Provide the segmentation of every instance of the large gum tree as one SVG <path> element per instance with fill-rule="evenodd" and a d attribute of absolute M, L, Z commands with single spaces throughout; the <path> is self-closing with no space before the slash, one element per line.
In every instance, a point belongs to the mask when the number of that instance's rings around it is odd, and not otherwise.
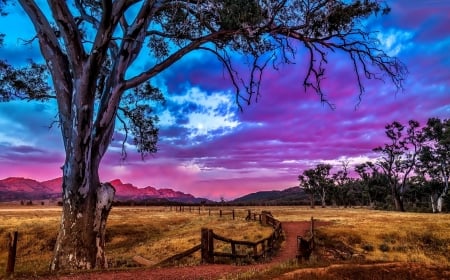
<path fill-rule="evenodd" d="M 339 52 L 347 56 L 349 68 L 353 69 L 360 96 L 364 93 L 364 80 L 369 79 L 382 79 L 391 81 L 397 88 L 401 87 L 406 72 L 404 66 L 395 58 L 388 56 L 381 48 L 374 35 L 364 29 L 363 22 L 367 17 L 389 13 L 389 7 L 376 0 L 351 1 L 343 0 L 102 0 L 49 0 L 45 1 L 21 0 L 16 1 L 0 0 L 3 15 L 7 14 L 9 5 L 16 9 L 22 9 L 29 18 L 37 34 L 29 41 L 37 41 L 46 64 L 40 65 L 32 62 L 27 67 L 17 68 L 4 61 L 0 61 L 0 100 L 7 101 L 12 99 L 41 100 L 56 99 L 59 123 L 65 151 L 62 188 L 63 208 L 60 228 L 51 265 L 51 270 L 107 268 L 105 253 L 105 226 L 115 191 L 109 184 L 102 184 L 98 172 L 102 158 L 111 142 L 116 123 L 124 125 L 134 137 L 134 142 L 142 153 L 154 152 L 157 133 L 154 123 L 156 119 L 147 100 L 161 99 L 161 94 L 152 84 L 155 78 L 189 53 L 202 52 L 214 55 L 222 64 L 235 91 L 238 106 L 252 102 L 263 91 L 260 86 L 263 70 L 269 67 L 275 69 L 281 63 L 299 62 L 304 64 L 306 71 L 299 84 L 316 92 L 321 100 L 327 102 L 321 87 L 330 53 Z M 146 59 L 145 68 L 141 73 L 132 69 L 137 58 Z M 44 84 L 46 74 L 51 79 L 50 85 Z M 244 68 L 238 62 L 246 62 Z"/>

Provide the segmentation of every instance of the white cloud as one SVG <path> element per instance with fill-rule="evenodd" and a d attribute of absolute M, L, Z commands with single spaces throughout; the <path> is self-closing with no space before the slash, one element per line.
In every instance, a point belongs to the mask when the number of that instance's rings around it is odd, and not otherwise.
<path fill-rule="evenodd" d="M 412 32 L 405 31 L 392 29 L 390 29 L 383 33 L 379 32 L 377 37 L 386 53 L 390 56 L 397 56 L 400 52 L 413 46 L 412 39 L 414 35 Z"/>
<path fill-rule="evenodd" d="M 195 87 L 188 90 L 185 95 L 181 96 L 169 97 L 172 102 L 182 105 L 182 104 L 191 103 L 195 104 L 197 107 L 196 111 L 189 112 L 186 118 L 188 122 L 181 126 L 189 130 L 188 137 L 192 139 L 199 136 L 207 136 L 211 138 L 215 136 L 221 136 L 226 134 L 236 128 L 240 123 L 236 115 L 236 106 L 230 93 L 218 92 L 209 93 L 202 91 L 199 88 Z M 161 116 L 162 125 L 163 124 L 167 125 L 175 123 L 175 118 L 170 112 L 166 111 Z"/>
<path fill-rule="evenodd" d="M 361 155 L 363 156 L 350 157 L 342 156 L 336 159 L 328 160 L 320 160 L 320 164 L 321 163 L 329 164 L 336 168 L 341 168 L 342 166 L 342 162 L 347 162 L 349 163 L 349 167 L 352 167 L 358 164 L 361 164 L 370 161 L 374 161 L 374 158 L 371 158 L 365 155 Z"/>

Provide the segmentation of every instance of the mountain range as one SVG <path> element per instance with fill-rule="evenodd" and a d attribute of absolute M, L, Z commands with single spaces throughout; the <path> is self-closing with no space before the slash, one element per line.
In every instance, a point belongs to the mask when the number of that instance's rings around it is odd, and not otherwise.
<path fill-rule="evenodd" d="M 261 191 L 245 195 L 230 202 L 236 205 L 307 205 L 309 202 L 309 196 L 302 188 L 298 187 L 293 187 L 283 190 Z"/>
<path fill-rule="evenodd" d="M 0 202 L 48 200 L 56 202 L 61 200 L 61 194 L 62 178 L 58 178 L 40 182 L 32 179 L 13 177 L 0 180 Z M 159 189 L 149 186 L 142 188 L 133 185 L 129 183 L 123 183 L 120 179 L 116 179 L 109 182 L 116 190 L 115 201 L 120 202 L 145 202 L 157 204 L 162 204 L 170 202 L 195 203 L 204 203 L 202 202 L 215 203 L 204 198 L 197 198 L 192 195 L 170 189 Z M 227 202 L 227 204 L 238 205 L 295 205 L 308 204 L 308 195 L 299 187 L 294 187 L 283 190 L 263 191 L 251 193 Z"/>
<path fill-rule="evenodd" d="M 31 179 L 25 178 L 12 177 L 0 180 L 0 202 L 31 200 L 44 200 L 48 199 L 53 200 L 61 200 L 61 194 L 62 178 L 58 178 L 41 182 Z M 192 195 L 170 189 L 158 189 L 148 186 L 144 188 L 140 188 L 128 183 L 123 183 L 121 180 L 117 179 L 109 182 L 116 190 L 115 201 L 143 201 L 148 200 L 164 202 L 168 201 L 190 203 L 199 203 L 207 200 L 203 198 L 197 198 Z"/>

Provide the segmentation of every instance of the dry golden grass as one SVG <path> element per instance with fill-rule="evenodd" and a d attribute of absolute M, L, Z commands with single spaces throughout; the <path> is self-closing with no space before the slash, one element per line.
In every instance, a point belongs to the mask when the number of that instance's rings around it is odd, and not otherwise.
<path fill-rule="evenodd" d="M 245 209 L 251 209 L 256 212 L 268 209 L 279 221 L 308 221 L 311 216 L 322 221 L 328 221 L 331 225 L 318 229 L 318 234 L 326 243 L 341 242 L 353 248 L 355 252 L 364 255 L 368 261 L 399 261 L 450 266 L 450 214 L 399 213 L 361 209 L 351 209 L 292 207 L 272 207 L 244 208 L 236 209 L 236 220 L 232 221 L 229 208 L 223 217 L 218 217 L 218 208 L 213 210 L 210 217 L 206 208 L 199 214 L 197 210 L 181 212 L 170 211 L 164 207 L 116 207 L 111 211 L 107 228 L 107 253 L 111 266 L 117 268 L 133 267 L 137 265 L 131 258 L 136 255 L 142 256 L 155 264 L 173 255 L 186 250 L 200 243 L 200 232 L 202 227 L 212 228 L 215 233 L 234 239 L 256 241 L 271 234 L 271 227 L 262 227 L 256 222 L 247 223 L 244 219 L 247 213 Z M 7 257 L 6 239 L 9 233 L 18 229 L 19 235 L 16 268 L 16 274 L 26 276 L 46 274 L 59 225 L 60 208 L 44 206 L 24 207 L 16 206 L 16 208 L 0 206 L 0 278 L 4 273 Z M 266 272 L 271 275 L 279 275 L 297 266 L 285 263 Z M 199 262 L 198 252 L 194 257 L 185 259 L 180 265 L 195 264 Z M 217 248 L 225 252 L 229 250 L 228 246 L 217 244 Z M 237 275 L 236 279 L 247 279 L 245 275 L 241 278 Z M 314 266 L 318 263 L 305 264 Z"/>
<path fill-rule="evenodd" d="M 351 248 L 357 254 L 363 255 L 369 266 L 358 266 L 362 261 L 352 259 L 343 261 L 343 266 L 323 273 L 321 267 L 328 266 L 330 261 L 318 259 L 313 255 L 310 261 L 299 264 L 295 260 L 270 266 L 263 270 L 251 269 L 245 272 L 227 275 L 221 278 L 227 280 L 257 279 L 261 280 L 266 279 L 449 279 L 438 275 L 449 275 L 450 267 L 450 214 L 406 213 L 379 211 L 360 208 L 318 208 L 312 209 L 308 207 L 270 207 L 271 213 L 281 221 L 308 221 L 312 218 L 331 223 L 325 227 L 317 228 L 316 235 L 323 240 L 319 240 L 320 245 L 333 246 L 338 243 L 342 243 Z M 282 277 L 286 272 L 312 267 L 310 275 L 302 273 L 298 278 Z M 411 275 L 427 275 L 427 273 L 435 277 L 412 278 Z M 370 263 L 385 263 L 386 267 L 371 266 Z M 396 262 L 405 263 L 397 266 Z M 360 277 L 362 272 L 364 277 Z"/>
<path fill-rule="evenodd" d="M 116 207 L 111 210 L 107 228 L 107 255 L 111 268 L 125 268 L 139 265 L 132 260 L 133 256 L 139 255 L 154 264 L 158 263 L 167 258 L 200 244 L 200 233 L 202 227 L 210 228 L 217 234 L 237 240 L 257 241 L 270 235 L 272 231 L 271 227 L 263 227 L 257 222 L 245 222 L 246 209 L 236 210 L 236 219 L 232 220 L 230 210 L 224 211 L 223 217 L 219 217 L 219 209 L 213 209 L 210 217 L 207 209 L 203 209 L 199 215 L 197 207 L 195 211 L 176 212 L 164 207 Z M 16 266 L 15 270 L 17 275 L 41 275 L 47 273 L 57 234 L 61 212 L 61 208 L 44 206 L 24 207 L 10 207 L 0 206 L 0 215 L 0 267 L 6 267 L 7 257 L 7 240 L 10 233 L 17 230 L 19 235 Z M 197 254 L 183 261 L 180 265 L 199 263 L 201 255 Z M 229 245 L 217 243 L 214 248 L 219 251 L 229 251 Z M 0 276 L 4 274 L 4 269 L 1 270 Z"/>
<path fill-rule="evenodd" d="M 367 261 L 397 261 L 418 262 L 426 264 L 435 264 L 450 265 L 450 214 L 406 213 L 382 211 L 377 211 L 366 209 L 344 208 L 318 208 L 314 209 L 298 207 L 281 207 L 272 209 L 273 214 L 282 221 L 293 221 L 304 220 L 312 216 L 316 219 L 333 223 L 329 226 L 319 229 L 319 234 L 329 240 L 326 242 L 340 241 L 353 248 L 355 252 L 364 255 Z"/>

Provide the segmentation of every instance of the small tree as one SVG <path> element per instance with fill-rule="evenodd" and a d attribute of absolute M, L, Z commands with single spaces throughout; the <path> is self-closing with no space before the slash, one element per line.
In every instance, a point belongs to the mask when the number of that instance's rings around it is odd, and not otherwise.
<path fill-rule="evenodd" d="M 432 186 L 430 196 L 433 213 L 442 212 L 444 201 L 449 189 L 450 167 L 450 119 L 441 120 L 437 118 L 430 118 L 423 130 L 426 142 L 420 154 L 420 163 L 417 169 L 418 173 L 428 176 L 433 182 L 429 184 Z"/>
<path fill-rule="evenodd" d="M 411 119 L 408 123 L 406 134 L 403 134 L 404 126 L 400 123 L 395 121 L 390 124 L 386 125 L 386 134 L 390 141 L 382 147 L 381 146 L 374 149 L 375 152 L 379 152 L 381 156 L 377 163 L 389 180 L 389 185 L 396 210 L 401 211 L 405 211 L 403 200 L 403 196 L 406 190 L 408 178 L 412 173 L 416 166 L 418 160 L 418 156 L 422 149 L 424 140 L 423 135 L 419 129 L 419 123 Z"/>
<path fill-rule="evenodd" d="M 363 79 L 379 79 L 382 75 L 393 82 L 396 87 L 401 87 L 406 72 L 403 64 L 380 49 L 375 36 L 363 30 L 362 20 L 374 14 L 385 14 L 390 10 L 375 0 L 360 1 L 328 0 L 251 0 L 247 1 L 235 0 L 144 0 L 73 0 L 69 1 L 47 0 L 48 5 L 31 0 L 19 0 L 17 4 L 31 20 L 45 65 L 33 63 L 19 70 L 4 61 L 0 61 L 0 100 L 7 101 L 16 98 L 27 100 L 42 100 L 57 99 L 58 118 L 65 150 L 65 161 L 63 167 L 63 211 L 60 229 L 51 266 L 52 270 L 103 268 L 107 266 L 105 251 L 105 227 L 115 192 L 111 185 L 100 183 L 98 169 L 110 143 L 117 123 L 134 136 L 134 143 L 143 155 L 156 151 L 157 129 L 150 101 L 162 101 L 162 94 L 152 83 L 155 78 L 189 53 L 200 52 L 211 54 L 221 62 L 235 89 L 237 105 L 249 104 L 260 95 L 261 77 L 267 66 L 294 62 L 296 50 L 302 47 L 307 51 L 306 70 L 302 85 L 315 91 L 323 102 L 327 102 L 321 84 L 325 76 L 329 52 L 341 52 L 347 55 L 360 90 L 360 97 L 364 92 Z M 249 71 L 244 75 L 236 65 L 235 55 L 243 57 Z M 147 59 L 146 68 L 139 72 L 133 71 L 133 65 L 139 59 Z M 45 85 L 46 75 L 50 76 L 53 86 Z M 10 1 L 0 0 L 0 9 Z"/>
<path fill-rule="evenodd" d="M 348 167 L 349 161 L 341 161 L 342 169 L 338 171 L 332 175 L 332 179 L 334 184 L 332 193 L 334 204 L 335 202 L 338 206 L 343 205 L 346 207 L 350 205 L 350 198 L 349 196 L 351 191 L 350 189 L 352 186 L 351 179 L 348 175 Z"/>
<path fill-rule="evenodd" d="M 310 196 L 311 207 L 314 208 L 315 201 L 314 196 L 316 193 L 320 198 L 322 208 L 326 207 L 326 200 L 327 198 L 333 183 L 330 177 L 330 171 L 332 166 L 328 164 L 319 164 L 313 169 L 307 169 L 298 177 L 300 181 L 300 185 Z"/>
<path fill-rule="evenodd" d="M 303 189 L 305 192 L 305 193 L 309 195 L 310 206 L 311 208 L 315 208 L 315 191 L 314 187 L 313 182 L 310 181 L 310 176 L 308 175 L 312 172 L 308 170 L 305 170 L 302 174 L 298 176 L 299 183 L 299 187 Z"/>

